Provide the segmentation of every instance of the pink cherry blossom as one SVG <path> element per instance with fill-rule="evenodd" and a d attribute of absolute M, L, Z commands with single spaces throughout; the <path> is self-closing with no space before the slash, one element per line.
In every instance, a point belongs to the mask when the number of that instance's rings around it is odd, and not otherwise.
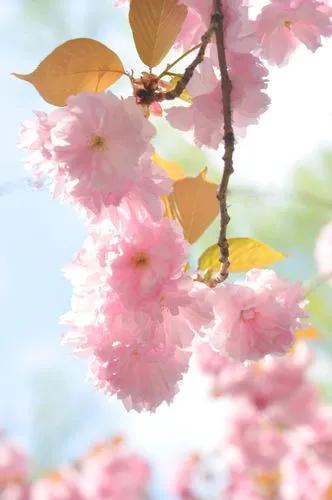
<path fill-rule="evenodd" d="M 316 458 L 324 467 L 328 468 L 332 467 L 332 408 L 329 406 L 325 406 L 321 405 L 316 412 L 315 418 L 306 424 L 295 428 L 290 435 L 289 440 L 292 444 L 295 452 L 303 451 L 303 453 L 310 454 L 314 454 Z"/>
<path fill-rule="evenodd" d="M 28 483 L 20 483 L 12 482 L 5 485 L 0 485 L 0 496 L 1 500 L 31 500 L 30 493 L 30 487 Z"/>
<path fill-rule="evenodd" d="M 192 480 L 197 468 L 200 458 L 198 454 L 192 454 L 183 461 L 178 467 L 174 478 L 172 482 L 172 489 L 177 496 L 182 500 L 198 500 L 195 494 L 192 490 Z"/>
<path fill-rule="evenodd" d="M 193 454 L 187 457 L 180 465 L 176 471 L 172 484 L 172 489 L 179 499 L 184 500 L 206 500 L 222 498 L 220 495 L 225 483 L 225 465 L 222 454 L 218 451 L 203 455 Z"/>
<path fill-rule="evenodd" d="M 307 374 L 311 359 L 305 344 L 298 344 L 294 352 L 280 358 L 276 358 L 268 356 L 261 361 L 256 365 L 250 367 L 250 373 L 247 378 L 247 395 L 256 407 L 256 408 L 265 413 L 266 417 L 278 425 L 285 426 L 290 426 L 297 425 L 312 421 L 316 416 L 319 402 L 317 389 L 309 379 Z"/>
<path fill-rule="evenodd" d="M 227 486 L 223 492 L 223 496 L 220 498 L 227 498 L 227 500 L 279 500 L 279 497 L 275 493 L 275 487 L 274 474 L 269 475 L 261 474 L 253 474 L 249 468 L 244 469 L 241 467 L 232 467 L 229 472 Z M 266 482 L 265 478 L 269 479 Z"/>
<path fill-rule="evenodd" d="M 276 427 L 272 426 L 262 413 L 258 412 L 256 408 L 246 399 L 239 398 L 234 400 L 227 416 L 227 425 L 223 442 L 225 447 L 227 447 L 230 462 L 236 465 L 241 464 L 241 466 L 259 470 L 271 470 L 277 468 L 280 461 L 287 451 L 287 444 L 283 433 Z"/>
<path fill-rule="evenodd" d="M 294 331 L 299 323 L 299 318 L 305 316 L 301 305 L 304 299 L 302 288 L 297 284 L 292 285 L 279 279 L 274 272 L 265 270 L 255 270 L 247 274 L 245 282 L 238 284 L 225 284 L 215 289 L 215 305 L 216 323 L 210 333 L 211 343 L 219 351 L 224 354 L 240 361 L 251 360 L 257 360 L 268 354 L 284 354 L 288 351 L 294 340 Z"/>
<path fill-rule="evenodd" d="M 331 35 L 331 13 L 324 1 L 318 0 L 272 0 L 268 5 L 264 7 L 256 22 L 256 31 L 261 47 L 261 55 L 271 63 L 281 65 L 286 63 L 289 57 L 295 50 L 300 43 L 305 44 L 311 51 L 315 51 L 321 44 L 321 37 Z"/>
<path fill-rule="evenodd" d="M 0 438 L 0 494 L 1 500 L 28 500 L 29 495 L 28 472 L 28 464 L 27 457 L 23 450 L 17 445 L 9 440 L 5 436 L 1 435 Z"/>
<path fill-rule="evenodd" d="M 165 218 L 155 223 L 144 211 L 135 214 L 120 207 L 117 219 L 112 222 L 107 217 L 92 227 L 87 241 L 65 273 L 74 285 L 72 310 L 61 319 L 68 327 L 66 342 L 73 344 L 76 351 L 91 357 L 91 372 L 96 386 L 109 394 L 116 394 L 128 408 L 153 410 L 164 400 L 170 402 L 178 389 L 177 385 L 188 368 L 190 353 L 181 350 L 191 346 L 194 335 L 200 333 L 214 319 L 210 301 L 212 291 L 203 284 L 195 282 L 184 269 L 187 258 L 187 246 L 180 231 L 174 223 Z"/>
<path fill-rule="evenodd" d="M 183 375 L 188 369 L 190 353 L 181 350 L 175 346 L 156 346 L 141 342 L 136 342 L 130 338 L 130 343 L 115 345 L 109 351 L 108 356 L 95 357 L 91 365 L 91 372 L 97 388 L 110 395 L 116 395 L 123 403 L 127 410 L 135 409 L 137 411 L 155 411 L 158 406 L 164 402 L 170 403 L 179 389 L 178 383 L 182 380 Z"/>
<path fill-rule="evenodd" d="M 180 32 L 177 38 L 175 47 L 181 50 L 188 50 L 196 45 L 200 43 L 201 38 L 207 28 L 207 26 L 202 20 L 200 13 L 196 9 L 188 7 L 187 15 Z"/>
<path fill-rule="evenodd" d="M 205 373 L 210 375 L 217 376 L 220 372 L 224 371 L 225 365 L 225 361 L 227 364 L 228 358 L 226 358 L 218 352 L 214 351 L 207 342 L 198 344 L 196 351 L 197 356 L 200 369 Z"/>
<path fill-rule="evenodd" d="M 93 94 L 83 93 L 69 98 L 66 107 L 54 111 L 49 114 L 37 113 L 35 122 L 24 123 L 20 138 L 20 145 L 31 150 L 31 154 L 27 161 L 27 168 L 39 181 L 43 178 L 48 179 L 54 196 L 64 201 L 69 201 L 83 206 L 95 213 L 99 213 L 103 206 L 118 205 L 125 196 L 138 199 L 160 217 L 161 211 L 160 196 L 169 192 L 171 183 L 158 167 L 151 164 L 149 158 L 152 151 L 150 141 L 156 131 L 144 116 L 134 97 L 122 100 L 110 93 Z"/>
<path fill-rule="evenodd" d="M 222 355 L 214 351 L 206 343 L 199 346 L 197 350 L 199 365 L 202 371 L 210 376 L 213 386 L 213 392 L 214 396 L 244 397 L 248 398 L 253 406 L 265 415 L 267 419 L 277 425 L 290 426 L 302 424 L 313 421 L 316 416 L 319 405 L 318 391 L 314 385 L 308 378 L 308 369 L 312 360 L 307 347 L 304 343 L 298 343 L 292 352 L 282 357 L 267 356 L 260 361 L 246 366 L 242 363 Z"/>
<path fill-rule="evenodd" d="M 248 393 L 251 380 L 251 370 L 239 361 L 235 360 L 223 355 L 219 352 L 214 351 L 208 343 L 198 344 L 196 352 L 200 369 L 206 374 L 209 375 L 212 381 L 212 390 L 211 392 L 214 397 L 234 396 Z"/>
<path fill-rule="evenodd" d="M 248 53 L 255 48 L 257 44 L 254 29 L 254 23 L 249 18 L 247 1 L 239 0 L 228 0 L 223 2 L 225 45 L 227 50 L 235 52 Z M 177 44 L 182 48 L 187 50 L 200 42 L 201 37 L 208 28 L 213 8 L 213 0 L 182 0 L 180 1 L 188 7 L 188 14 L 177 40 Z M 212 51 L 216 50 L 212 42 Z"/>
<path fill-rule="evenodd" d="M 332 223 L 329 223 L 321 229 L 318 238 L 316 242 L 315 255 L 318 270 L 324 281 L 325 279 L 328 283 L 332 284 Z"/>
<path fill-rule="evenodd" d="M 93 297 L 84 294 L 82 300 L 78 297 L 75 299 L 82 308 L 80 312 L 73 303 L 73 311 L 65 316 L 63 321 L 68 324 L 70 330 L 66 336 L 66 341 L 74 344 L 76 351 L 92 357 L 90 367 L 93 380 L 97 387 L 108 394 L 117 396 L 129 410 L 133 408 L 139 411 L 146 409 L 152 411 L 164 401 L 170 402 L 173 398 L 178 389 L 178 383 L 188 368 L 190 353 L 182 350 L 191 340 L 194 333 L 192 324 L 181 313 L 175 316 L 165 311 L 161 321 L 152 318 L 145 313 L 140 312 L 132 313 L 118 302 L 113 303 L 109 301 L 104 304 L 100 312 L 85 307 Z"/>
<path fill-rule="evenodd" d="M 125 302 L 130 307 L 141 308 L 142 302 L 151 301 L 160 301 L 164 286 L 172 280 L 176 283 L 182 275 L 188 251 L 183 235 L 177 226 L 171 220 L 164 218 L 156 223 L 146 218 L 140 220 L 132 213 L 129 218 L 122 218 L 117 228 L 117 234 L 108 245 L 105 265 L 111 274 L 110 283 L 112 288 Z"/>
<path fill-rule="evenodd" d="M 326 495 L 331 484 L 331 464 L 328 468 L 321 463 L 314 454 L 300 449 L 299 451 L 288 454 L 281 463 L 281 481 L 280 494 L 282 500 L 308 500 L 317 499 L 326 500 L 330 497 Z"/>
<path fill-rule="evenodd" d="M 27 475 L 27 470 L 28 464 L 26 455 L 20 447 L 13 443 L 3 436 L 0 436 L 0 481 L 2 485 L 8 478 L 8 481 L 21 481 L 26 479 Z"/>
<path fill-rule="evenodd" d="M 195 141 L 199 146 L 204 145 L 211 148 L 217 149 L 221 143 L 223 136 L 223 123 L 221 90 L 220 81 L 215 74 L 211 60 L 206 59 L 190 84 L 188 89 L 192 96 L 192 102 L 190 106 L 175 106 L 168 111 L 167 118 L 172 126 L 184 131 L 193 130 Z M 228 53 L 229 69 L 233 87 L 232 97 L 234 126 L 239 133 L 243 133 L 248 125 L 257 123 L 259 116 L 268 109 L 269 97 L 263 92 L 267 85 L 266 81 L 267 71 L 261 64 L 258 58 L 250 54 L 242 54 Z"/>
<path fill-rule="evenodd" d="M 128 451 L 122 446 L 111 446 L 101 446 L 93 453 L 88 456 L 82 463 L 81 477 L 82 487 L 85 493 L 86 499 L 101 500 L 143 500 L 147 497 L 148 485 L 150 477 L 150 468 L 147 462 L 140 456 L 134 453 Z"/>
<path fill-rule="evenodd" d="M 79 486 L 79 474 L 70 469 L 62 469 L 39 479 L 34 483 L 31 489 L 31 500 L 82 500 L 84 498 Z"/>

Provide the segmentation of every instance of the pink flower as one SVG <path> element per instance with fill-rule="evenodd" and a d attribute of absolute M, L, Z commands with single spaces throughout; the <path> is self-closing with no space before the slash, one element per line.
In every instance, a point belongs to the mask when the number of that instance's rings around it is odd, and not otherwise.
<path fill-rule="evenodd" d="M 0 436 L 0 496 L 1 500 L 28 500 L 29 496 L 28 473 L 28 468 L 27 457 L 23 450 L 15 444 L 3 436 Z"/>
<path fill-rule="evenodd" d="M 6 437 L 0 436 L 0 484 L 4 484 L 8 481 L 9 482 L 22 482 L 26 480 L 28 467 L 26 454 L 16 445 L 5 438 Z"/>
<path fill-rule="evenodd" d="M 28 160 L 27 167 L 38 179 L 49 178 L 54 196 L 83 206 L 94 213 L 99 213 L 103 206 L 118 205 L 124 197 L 129 196 L 135 200 L 139 198 L 146 207 L 160 216 L 161 208 L 159 197 L 169 191 L 171 183 L 158 167 L 152 165 L 149 158 L 153 149 L 149 143 L 155 132 L 154 128 L 145 117 L 133 97 L 122 100 L 110 93 L 93 94 L 83 93 L 69 98 L 66 107 L 54 111 L 47 115 L 39 112 L 35 122 L 25 124 L 20 137 L 20 145 L 31 150 L 32 154 Z"/>
<path fill-rule="evenodd" d="M 315 417 L 317 413 L 318 403 L 318 393 L 316 388 L 308 379 L 308 369 L 311 361 L 306 344 L 298 344 L 294 352 L 284 357 L 280 358 L 266 357 L 256 365 L 252 366 L 247 378 L 247 391 L 248 396 L 257 409 L 265 413 L 266 417 L 278 425 L 287 426 L 297 425 L 312 421 Z"/>
<path fill-rule="evenodd" d="M 207 26 L 202 20 L 200 13 L 195 9 L 189 7 L 187 15 L 176 41 L 176 48 L 179 48 L 181 50 L 188 50 L 196 45 L 200 42 L 202 36 L 206 30 Z"/>
<path fill-rule="evenodd" d="M 123 217 L 116 228 L 117 233 L 108 244 L 105 264 L 110 274 L 109 283 L 112 288 L 129 307 L 141 308 L 142 304 L 147 301 L 160 302 L 165 284 L 172 286 L 171 280 L 176 284 L 178 279 L 182 276 L 188 250 L 182 234 L 177 226 L 168 219 L 164 218 L 157 222 L 150 221 L 147 217 L 140 219 L 131 213 L 129 218 Z"/>
<path fill-rule="evenodd" d="M 306 425 L 296 428 L 290 436 L 290 442 L 293 443 L 293 448 L 296 450 L 305 450 L 304 453 L 313 453 L 322 464 L 328 468 L 332 467 L 332 414 L 331 407 L 327 406 L 328 407 L 321 406 L 317 411 L 314 419 Z"/>
<path fill-rule="evenodd" d="M 197 496 L 195 494 L 192 490 L 192 481 L 195 474 L 200 461 L 200 457 L 196 454 L 192 454 L 183 461 L 176 470 L 176 474 L 172 483 L 172 489 L 176 495 L 178 497 L 182 500 L 197 500 Z"/>
<path fill-rule="evenodd" d="M 52 173 L 54 166 L 51 161 L 51 152 L 50 135 L 51 125 L 49 122 L 47 113 L 41 112 L 35 112 L 35 120 L 27 121 L 22 124 L 18 143 L 19 147 L 29 149 L 31 153 L 25 163 L 25 166 L 29 173 L 29 174 L 33 176 L 36 182 L 43 183 L 46 176 L 52 175 Z"/>
<path fill-rule="evenodd" d="M 225 364 L 229 360 L 220 354 L 220 353 L 213 350 L 208 343 L 200 343 L 197 347 L 196 352 L 200 369 L 205 373 L 211 375 L 217 376 L 220 372 L 224 371 Z M 229 361 L 232 362 L 232 360 Z"/>
<path fill-rule="evenodd" d="M 263 500 L 278 499 L 279 497 L 275 495 L 276 491 L 275 490 L 278 485 L 275 479 L 276 474 L 273 473 L 269 474 L 253 474 L 249 468 L 244 469 L 241 467 L 233 467 L 229 472 L 228 484 L 223 492 L 223 496 L 220 498 L 227 498 L 227 500 Z"/>
<path fill-rule="evenodd" d="M 193 454 L 186 458 L 178 468 L 175 477 L 173 481 L 172 488 L 175 494 L 182 500 L 206 500 L 224 498 L 220 494 L 225 481 L 225 467 L 221 453 L 212 453 L 204 456 Z"/>
<path fill-rule="evenodd" d="M 121 343 L 112 346 L 106 357 L 103 353 L 100 357 L 95 357 L 91 365 L 91 372 L 97 388 L 110 395 L 116 395 L 123 403 L 127 410 L 135 409 L 137 411 L 155 411 L 158 406 L 164 402 L 170 403 L 173 399 L 179 388 L 178 384 L 181 380 L 183 375 L 188 369 L 190 353 L 181 350 L 175 346 L 157 346 L 149 343 L 136 342 L 132 337 L 127 344 Z"/>
<path fill-rule="evenodd" d="M 67 275 L 77 289 L 80 297 L 86 292 L 92 297 L 97 296 L 96 303 L 101 304 L 100 299 L 103 298 L 105 308 L 119 302 L 124 305 L 127 312 L 131 310 L 161 319 L 168 312 L 172 315 L 178 315 L 181 310 L 183 318 L 196 325 L 209 322 L 212 318 L 212 308 L 208 303 L 210 291 L 206 286 L 193 281 L 189 273 L 184 271 L 188 255 L 188 246 L 176 223 L 164 218 L 157 222 L 153 221 L 144 211 L 135 213 L 123 210 L 118 212 L 118 218 L 111 223 L 107 216 L 91 228 L 90 234 L 84 246 L 67 270 Z M 95 307 L 94 301 L 90 298 L 90 306 Z M 86 307 L 87 312 L 91 307 Z"/>
<path fill-rule="evenodd" d="M 28 483 L 17 483 L 13 482 L 5 485 L 0 485 L 0 496 L 1 500 L 31 500 L 30 491 L 30 487 Z"/>
<path fill-rule="evenodd" d="M 163 214 L 164 207 L 161 201 L 160 197 L 169 193 L 172 183 L 164 171 L 151 162 L 149 153 L 140 158 L 139 163 L 132 173 L 131 180 L 119 177 L 119 183 L 114 182 L 114 186 L 119 188 L 117 198 L 114 198 L 114 194 L 112 191 L 106 192 L 102 190 L 96 190 L 92 192 L 89 186 L 84 184 L 78 184 L 67 192 L 68 186 L 68 180 L 59 178 L 60 183 L 57 187 L 56 191 L 62 200 L 66 201 L 67 198 L 73 202 L 90 210 L 95 216 L 88 214 L 92 223 L 98 222 L 99 219 L 103 219 L 107 213 L 112 220 L 118 216 L 116 214 L 119 204 L 129 207 L 132 211 L 145 209 L 154 219 L 160 219 Z"/>
<path fill-rule="evenodd" d="M 228 453 L 230 457 L 230 462 L 236 465 L 241 464 L 241 466 L 259 470 L 272 470 L 277 468 L 280 461 L 287 451 L 287 446 L 284 435 L 277 427 L 273 427 L 269 421 L 265 419 L 265 415 L 261 413 L 246 399 L 234 399 L 228 416 L 227 423 L 227 428 L 224 438 L 224 447 L 227 447 Z"/>
<path fill-rule="evenodd" d="M 105 446 L 100 448 L 84 460 L 82 464 L 81 480 L 86 499 L 101 500 L 144 500 L 147 496 L 148 485 L 150 477 L 150 468 L 146 461 L 138 455 L 128 451 L 121 446 Z"/>
<path fill-rule="evenodd" d="M 210 332 L 211 343 L 219 351 L 224 354 L 240 361 L 251 360 L 257 360 L 268 354 L 285 354 L 292 344 L 294 337 L 294 331 L 299 323 L 299 318 L 304 316 L 301 304 L 304 300 L 302 288 L 297 284 L 293 285 L 278 279 L 274 272 L 265 270 L 255 270 L 247 274 L 246 280 L 241 284 L 225 284 L 215 289 L 215 304 L 216 324 Z"/>
<path fill-rule="evenodd" d="M 313 421 L 317 414 L 319 400 L 317 389 L 308 379 L 308 370 L 311 360 L 307 346 L 299 342 L 292 353 L 280 358 L 267 356 L 260 361 L 246 366 L 240 362 L 224 356 L 212 350 L 207 343 L 199 346 L 198 355 L 198 361 L 203 372 L 211 375 L 213 386 L 213 394 L 232 397 L 246 397 L 256 409 L 264 414 L 268 420 L 276 425 L 287 426 L 297 425 Z"/>
<path fill-rule="evenodd" d="M 71 469 L 63 469 L 50 474 L 36 481 L 31 488 L 31 500 L 82 500 L 84 498 L 79 486 L 79 475 Z"/>
<path fill-rule="evenodd" d="M 328 283 L 332 284 L 332 223 L 329 223 L 321 229 L 316 243 L 315 254 L 316 261 L 319 273 L 321 274 L 323 279 L 327 279 Z"/>
<path fill-rule="evenodd" d="M 214 351 L 209 345 L 208 343 L 198 345 L 197 351 L 198 361 L 201 370 L 212 378 L 212 390 L 211 392 L 214 397 L 233 396 L 241 394 L 247 395 L 251 381 L 250 374 L 251 374 L 250 369 L 240 362 L 223 355 L 219 352 Z"/>
<path fill-rule="evenodd" d="M 289 57 L 295 50 L 300 43 L 305 44 L 311 51 L 315 51 L 321 44 L 321 36 L 330 36 L 332 27 L 330 18 L 331 14 L 330 10 L 324 2 L 319 0 L 273 0 L 268 5 L 263 8 L 261 13 L 256 20 L 256 26 L 257 36 L 261 45 L 261 55 L 271 63 L 281 65 L 286 63 Z"/>
<path fill-rule="evenodd" d="M 51 132 L 52 151 L 54 160 L 65 165 L 72 176 L 81 179 L 85 177 L 99 189 L 110 171 L 114 170 L 123 169 L 123 175 L 128 177 L 129 172 L 137 163 L 139 159 L 149 148 L 149 142 L 155 133 L 155 129 L 144 117 L 134 98 L 121 100 L 111 93 L 83 93 L 70 97 L 65 108 L 55 110 L 49 117 L 53 125 Z"/>
<path fill-rule="evenodd" d="M 331 466 L 327 468 L 312 454 L 303 450 L 288 454 L 281 463 L 281 478 L 280 497 L 284 500 L 299 500 L 328 499 L 328 490 L 331 485 Z"/>
<path fill-rule="evenodd" d="M 200 65 L 200 71 L 196 73 L 194 78 L 188 87 L 193 99 L 191 105 L 187 107 L 173 107 L 168 111 L 167 118 L 172 126 L 184 131 L 193 130 L 195 141 L 199 146 L 204 145 L 211 148 L 218 149 L 224 135 L 223 124 L 221 90 L 220 81 L 215 74 L 212 63 L 208 58 Z M 267 86 L 266 81 L 267 71 L 261 64 L 258 58 L 250 54 L 242 54 L 228 53 L 230 77 L 233 85 L 232 100 L 234 125 L 239 133 L 243 133 L 247 126 L 257 122 L 260 115 L 268 108 L 269 98 L 263 91 Z"/>
<path fill-rule="evenodd" d="M 98 388 L 110 395 L 115 395 L 122 400 L 127 409 L 144 410 L 154 411 L 163 401 L 171 402 L 178 389 L 178 383 L 188 368 L 190 353 L 182 350 L 191 340 L 194 333 L 192 324 L 181 314 L 174 316 L 165 310 L 161 321 L 152 318 L 145 313 L 140 312 L 132 313 L 118 302 L 111 303 L 110 299 L 103 305 L 100 313 L 92 307 L 84 308 L 93 297 L 87 293 L 83 295 L 82 302 L 79 296 L 76 300 L 83 310 L 77 310 L 74 302 L 73 311 L 65 316 L 63 321 L 69 325 L 71 329 L 66 336 L 66 341 L 75 345 L 77 351 L 91 357 L 90 367 L 93 380 Z"/>
<path fill-rule="evenodd" d="M 73 344 L 77 351 L 91 357 L 91 371 L 96 385 L 109 394 L 116 394 L 128 408 L 153 410 L 164 400 L 170 402 L 178 389 L 177 385 L 188 368 L 190 353 L 181 350 L 190 347 L 195 334 L 199 334 L 214 319 L 210 301 L 211 290 L 204 285 L 193 281 L 192 277 L 183 270 L 187 259 L 187 245 L 175 224 L 165 218 L 155 223 L 144 211 L 133 213 L 121 206 L 112 224 L 108 217 L 93 226 L 84 247 L 76 256 L 73 263 L 67 270 L 67 275 L 74 285 L 72 308 L 61 320 L 70 328 L 65 337 L 66 342 Z"/>
<path fill-rule="evenodd" d="M 224 25 L 225 37 L 225 43 L 227 50 L 235 52 L 247 53 L 254 49 L 257 44 L 254 31 L 254 23 L 249 20 L 247 2 L 242 0 L 228 0 L 223 2 Z M 188 8 L 188 14 L 177 40 L 178 45 L 186 50 L 199 43 L 203 34 L 207 31 L 212 13 L 213 7 L 213 0 L 181 0 Z M 211 49 L 214 51 L 215 47 Z"/>

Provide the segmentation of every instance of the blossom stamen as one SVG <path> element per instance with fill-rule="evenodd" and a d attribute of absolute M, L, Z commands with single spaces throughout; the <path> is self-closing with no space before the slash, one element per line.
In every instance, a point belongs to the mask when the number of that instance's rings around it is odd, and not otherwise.
<path fill-rule="evenodd" d="M 255 318 L 256 314 L 255 310 L 253 309 L 246 309 L 241 311 L 241 319 L 243 319 L 245 321 L 253 320 Z"/>
<path fill-rule="evenodd" d="M 96 135 L 91 138 L 89 145 L 91 149 L 99 151 L 104 151 L 106 148 L 106 140 L 104 137 L 97 135 Z"/>
<path fill-rule="evenodd" d="M 145 267 L 148 265 L 149 261 L 149 257 L 144 253 L 138 253 L 132 257 L 132 262 L 134 266 L 134 267 L 139 268 Z"/>

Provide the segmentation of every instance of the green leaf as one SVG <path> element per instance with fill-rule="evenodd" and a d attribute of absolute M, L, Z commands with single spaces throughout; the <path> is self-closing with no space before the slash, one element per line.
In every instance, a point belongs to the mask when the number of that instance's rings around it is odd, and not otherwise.
<path fill-rule="evenodd" d="M 228 241 L 229 246 L 230 264 L 230 272 L 245 272 L 250 270 L 253 268 L 260 268 L 268 266 L 285 258 L 285 256 L 280 252 L 257 240 L 250 238 L 230 238 Z M 213 272 L 218 272 L 220 268 L 220 250 L 217 244 L 215 244 L 204 251 L 199 260 L 199 270 L 204 271 L 209 270 Z"/>
<path fill-rule="evenodd" d="M 192 98 L 188 91 L 186 89 L 180 94 L 179 98 L 184 101 L 188 103 L 190 103 L 192 102 Z M 182 76 L 173 76 L 169 83 L 170 87 L 169 91 L 170 90 L 176 89 L 175 88 L 177 84 L 182 78 Z"/>

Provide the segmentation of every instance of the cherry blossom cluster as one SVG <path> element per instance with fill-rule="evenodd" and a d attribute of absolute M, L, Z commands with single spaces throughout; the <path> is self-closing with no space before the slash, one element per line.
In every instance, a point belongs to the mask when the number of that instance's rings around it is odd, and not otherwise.
<path fill-rule="evenodd" d="M 269 71 L 264 63 L 281 66 L 286 64 L 298 46 L 302 44 L 314 52 L 320 47 L 322 38 L 332 35 L 331 10 L 326 0 L 271 0 L 254 18 L 251 13 L 248 0 L 223 0 L 223 20 L 226 54 L 229 74 L 232 82 L 232 101 L 233 123 L 237 134 L 243 135 L 247 127 L 258 122 L 258 118 L 267 110 L 270 100 L 266 92 Z M 198 69 L 187 88 L 192 98 L 191 106 L 173 106 L 167 113 L 167 118 L 172 126 L 182 131 L 192 131 L 196 145 L 217 149 L 220 145 L 223 137 L 223 117 L 221 112 L 223 105 L 220 84 L 219 67 L 216 46 L 212 40 L 208 55 Z M 214 0 L 178 0 L 188 7 L 188 14 L 177 40 L 176 47 L 183 51 L 199 44 L 202 36 L 209 27 Z M 116 0 L 117 5 L 128 3 L 128 0 Z"/>
<path fill-rule="evenodd" d="M 153 150 L 150 141 L 155 129 L 142 114 L 134 99 L 120 100 L 110 93 L 100 94 L 82 94 L 69 98 L 67 107 L 47 113 L 38 113 L 34 122 L 24 124 L 20 143 L 31 151 L 27 166 L 41 183 L 49 183 L 55 196 L 75 206 L 86 216 L 88 238 L 65 273 L 74 286 L 72 310 L 61 319 L 69 328 L 64 340 L 73 345 L 77 353 L 83 353 L 90 358 L 90 374 L 98 388 L 121 399 L 127 408 L 154 410 L 164 401 L 172 401 L 183 375 L 188 370 L 191 346 L 194 336 L 208 333 L 215 348 L 238 360 L 257 359 L 269 353 L 284 354 L 293 342 L 293 333 L 303 312 L 301 305 L 303 293 L 300 285 L 291 285 L 278 279 L 272 271 L 251 271 L 243 284 L 223 285 L 211 290 L 186 270 L 190 246 L 185 242 L 181 228 L 174 222 L 162 216 L 161 195 L 169 191 L 172 181 L 149 160 Z"/>
<path fill-rule="evenodd" d="M 116 438 L 110 442 L 101 444 L 95 447 L 84 457 L 72 466 L 66 466 L 39 478 L 32 482 L 29 478 L 28 467 L 28 459 L 26 455 L 18 446 L 7 439 L 1 437 L 0 444 L 0 500 L 143 500 L 147 497 L 151 473 L 149 464 L 143 457 L 129 450 L 120 439 Z"/>
<path fill-rule="evenodd" d="M 267 110 L 270 100 L 266 93 L 268 78 L 268 70 L 263 63 L 282 65 L 288 62 L 289 57 L 301 42 L 314 52 L 321 45 L 321 37 L 331 35 L 331 9 L 325 2 L 318 0 L 273 0 L 263 8 L 260 14 L 255 18 L 250 18 L 249 2 L 241 0 L 227 0 L 223 2 L 225 46 L 229 75 L 232 82 L 232 102 L 233 124 L 238 134 L 242 136 L 248 126 L 257 123 L 259 117 Z M 192 129 L 196 144 L 218 149 L 222 141 L 223 115 L 219 112 L 222 107 L 222 96 L 217 67 L 218 63 L 216 46 L 212 42 L 209 56 L 197 71 L 188 88 L 193 98 L 190 107 L 172 107 L 166 115 L 172 126 L 184 131 Z M 199 43 L 200 38 L 209 25 L 213 2 L 204 0 L 182 0 L 189 7 L 189 13 L 178 39 L 178 45 L 186 49 Z"/>
<path fill-rule="evenodd" d="M 30 150 L 30 154 L 26 162 L 26 167 L 38 184 L 47 184 L 53 196 L 63 202 L 69 203 L 82 210 L 86 217 L 95 219 L 105 208 L 117 206 L 125 198 L 129 204 L 138 200 L 154 217 L 161 217 L 162 211 L 159 197 L 169 192 L 172 183 L 160 169 L 150 161 L 150 157 L 153 151 L 150 141 L 155 134 L 155 128 L 143 115 L 134 98 L 120 99 L 109 93 L 84 93 L 70 97 L 66 107 L 57 109 L 49 113 L 37 112 L 34 120 L 24 123 L 20 136 L 19 145 Z"/>
<path fill-rule="evenodd" d="M 242 282 L 215 286 L 202 282 L 196 272 L 188 271 L 189 248 L 180 225 L 164 217 L 162 198 L 172 191 L 172 180 L 151 159 L 154 153 L 152 143 L 156 131 L 137 92 L 138 82 L 159 85 L 157 76 L 145 72 L 139 81 L 129 76 L 135 95 L 121 99 L 110 92 L 93 93 L 85 92 L 69 97 L 65 106 L 47 113 L 38 111 L 32 121 L 24 123 L 20 136 L 20 146 L 29 150 L 26 166 L 38 186 L 48 186 L 55 198 L 76 208 L 86 223 L 87 239 L 66 270 L 66 275 L 73 286 L 72 308 L 62 319 L 68 330 L 63 339 L 74 347 L 75 352 L 88 358 L 91 377 L 98 388 L 109 395 L 115 395 L 130 409 L 154 411 L 162 402 L 171 402 L 189 365 L 193 341 L 198 335 L 207 338 L 214 350 L 235 363 L 260 359 L 267 355 L 285 355 L 292 345 L 295 331 L 304 316 L 304 293 L 301 285 L 284 282 L 272 271 L 251 270 Z M 262 62 L 284 64 L 300 41 L 314 51 L 320 44 L 321 37 L 331 33 L 330 9 L 325 2 L 317 0 L 273 0 L 252 20 L 246 0 L 223 1 L 225 50 L 229 75 L 232 83 L 232 111 L 234 128 L 241 133 L 267 109 L 270 100 L 266 94 L 268 71 Z M 218 149 L 223 139 L 223 105 L 216 45 L 213 38 L 203 59 L 188 84 L 189 101 L 186 105 L 167 108 L 166 117 L 173 126 L 183 131 L 192 130 L 197 145 Z M 187 50 L 198 44 L 210 25 L 213 0 L 181 0 L 188 8 L 188 15 L 176 43 L 176 50 Z"/>
<path fill-rule="evenodd" d="M 227 407 L 224 411 L 224 427 L 219 447 L 207 456 L 192 455 L 182 463 L 175 480 L 175 490 L 181 499 L 191 500 L 215 498 L 226 498 L 230 500 L 308 500 L 312 499 L 323 500 L 330 498 L 332 483 L 332 408 L 321 402 L 317 390 L 307 374 L 313 359 L 305 343 L 298 343 L 293 351 L 283 358 L 273 358 L 269 356 L 258 362 L 246 366 L 236 361 L 231 361 L 214 351 L 205 343 L 198 345 L 197 354 L 200 367 L 213 381 L 213 397 L 227 399 Z"/>
<path fill-rule="evenodd" d="M 72 309 L 62 320 L 70 328 L 64 340 L 74 344 L 76 351 L 92 355 L 91 372 L 97 386 L 109 394 L 116 394 L 124 403 L 127 408 L 154 410 L 162 401 L 171 401 L 178 388 L 177 384 L 187 370 L 190 356 L 189 350 L 194 336 L 214 318 L 209 302 L 209 291 L 206 286 L 194 281 L 188 272 L 184 272 L 187 256 L 187 246 L 179 229 L 173 222 L 165 218 L 155 223 L 144 210 L 140 213 L 137 206 L 135 212 L 118 210 L 118 220 L 111 223 L 108 217 L 92 228 L 85 244 L 66 272 L 74 287 Z"/>

